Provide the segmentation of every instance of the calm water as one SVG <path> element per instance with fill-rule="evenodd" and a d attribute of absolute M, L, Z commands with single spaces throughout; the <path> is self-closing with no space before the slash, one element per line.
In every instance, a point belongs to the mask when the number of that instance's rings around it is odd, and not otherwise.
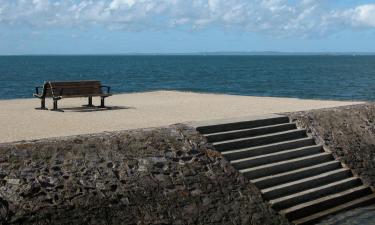
<path fill-rule="evenodd" d="M 46 80 L 74 80 L 97 79 L 108 85 L 112 86 L 114 92 L 119 93 L 166 89 L 245 95 L 266 96 L 275 96 L 322 99 L 342 99 L 375 100 L 375 56 L 235 56 L 5 56 L 0 58 L 0 98 L 26 98 L 31 97 L 35 86 L 39 85 Z"/>

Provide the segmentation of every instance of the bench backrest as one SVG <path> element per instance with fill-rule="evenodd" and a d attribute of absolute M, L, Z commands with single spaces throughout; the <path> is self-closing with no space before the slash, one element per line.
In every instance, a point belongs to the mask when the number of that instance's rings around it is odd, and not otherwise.
<path fill-rule="evenodd" d="M 63 96 L 61 97 L 87 96 L 94 95 L 103 94 L 100 81 L 73 81 L 61 82 L 52 81 L 48 82 L 45 82 L 43 90 L 45 92 L 43 93 L 45 97 L 52 97 Z"/>

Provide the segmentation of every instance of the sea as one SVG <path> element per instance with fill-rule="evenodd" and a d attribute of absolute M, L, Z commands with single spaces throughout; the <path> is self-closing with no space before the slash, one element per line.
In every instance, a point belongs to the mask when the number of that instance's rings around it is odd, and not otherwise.
<path fill-rule="evenodd" d="M 127 93 L 160 90 L 172 90 L 230 94 L 236 95 L 286 97 L 309 99 L 358 100 L 375 101 L 375 56 L 335 55 L 291 55 L 287 56 L 211 55 L 91 55 L 89 56 L 0 56 L 0 99 L 31 98 L 34 91 L 34 86 L 40 86 L 45 81 L 86 80 L 100 80 L 104 84 L 111 86 L 114 93 Z"/>

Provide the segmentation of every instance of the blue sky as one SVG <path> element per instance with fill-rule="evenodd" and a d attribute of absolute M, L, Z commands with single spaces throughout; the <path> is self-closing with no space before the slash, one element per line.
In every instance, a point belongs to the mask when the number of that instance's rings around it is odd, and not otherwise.
<path fill-rule="evenodd" d="M 375 0 L 249 0 L 97 0 L 0 0 L 0 55 L 19 54 L 110 54 L 133 53 L 180 53 L 226 51 L 274 51 L 297 52 L 346 52 L 350 51 L 367 52 L 375 52 Z"/>

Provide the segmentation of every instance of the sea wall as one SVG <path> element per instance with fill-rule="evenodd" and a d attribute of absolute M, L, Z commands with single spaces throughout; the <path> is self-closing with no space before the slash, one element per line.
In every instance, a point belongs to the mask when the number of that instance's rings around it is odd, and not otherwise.
<path fill-rule="evenodd" d="M 317 141 L 326 146 L 328 150 L 332 151 L 336 158 L 343 162 L 362 178 L 365 183 L 375 187 L 375 104 L 364 104 L 341 107 L 292 113 L 288 114 L 293 121 L 297 122 L 298 126 L 302 128 L 306 128 L 311 135 L 315 137 Z"/>
<path fill-rule="evenodd" d="M 130 224 L 257 224 L 261 225 L 274 224 L 289 224 L 262 200 L 259 191 L 231 166 L 218 152 L 214 151 L 194 129 L 183 125 L 175 125 L 169 127 L 76 136 L 6 144 L 0 144 L 0 224 L 103 224 L 107 225 Z"/>

